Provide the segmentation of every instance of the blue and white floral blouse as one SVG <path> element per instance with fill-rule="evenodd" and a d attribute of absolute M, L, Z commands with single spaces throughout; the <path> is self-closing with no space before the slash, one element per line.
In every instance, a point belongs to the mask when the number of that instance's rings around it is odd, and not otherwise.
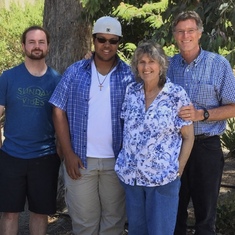
<path fill-rule="evenodd" d="M 179 110 L 182 106 L 189 105 L 190 101 L 185 91 L 181 86 L 168 82 L 164 86 L 158 95 L 146 111 L 143 84 L 133 82 L 127 87 L 125 99 L 122 108 L 121 118 L 124 119 L 124 124 L 123 145 L 116 162 L 115 170 L 120 180 L 127 184 L 151 187 L 166 184 L 176 179 L 179 166 L 178 159 L 181 147 L 182 141 L 180 130 L 185 125 L 191 124 L 191 121 L 185 121 L 178 117 Z"/>

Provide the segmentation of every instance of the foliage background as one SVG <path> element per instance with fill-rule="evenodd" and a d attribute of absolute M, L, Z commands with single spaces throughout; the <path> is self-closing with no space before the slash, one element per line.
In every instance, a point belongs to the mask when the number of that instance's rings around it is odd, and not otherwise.
<path fill-rule="evenodd" d="M 119 18 L 123 27 L 123 39 L 120 48 L 120 54 L 122 58 L 128 62 L 138 42 L 149 38 L 153 38 L 164 47 L 166 53 L 170 56 L 177 52 L 172 35 L 171 28 L 172 18 L 182 10 L 196 10 L 202 18 L 204 26 L 204 32 L 201 39 L 201 44 L 204 49 L 217 52 L 227 57 L 233 67 L 235 64 L 235 2 L 232 0 L 217 0 L 213 1 L 205 0 L 156 0 L 150 1 L 138 0 L 128 0 L 124 1 L 118 0 L 76 0 L 82 4 L 83 10 L 80 17 L 90 21 L 91 25 L 99 17 L 105 15 L 111 15 Z M 1 8 L 0 11 L 0 73 L 4 70 L 20 63 L 22 59 L 20 37 L 23 30 L 27 27 L 33 24 L 43 25 L 43 20 L 44 0 L 38 0 L 33 4 L 27 3 L 27 0 L 25 0 L 25 7 L 21 8 L 16 4 L 11 4 L 8 10 Z"/>
<path fill-rule="evenodd" d="M 144 39 L 153 38 L 164 47 L 168 56 L 173 54 L 178 50 L 174 46 L 174 42 L 171 30 L 171 24 L 174 17 L 180 12 L 186 10 L 193 10 L 197 11 L 203 21 L 204 28 L 204 32 L 200 41 L 203 48 L 224 55 L 230 62 L 233 67 L 235 63 L 235 4 L 234 0 L 161 0 L 145 1 L 127 0 L 123 1 L 117 0 L 113 1 L 109 0 L 102 0 L 98 1 L 92 0 L 79 0 L 83 3 L 84 9 L 84 14 L 94 20 L 103 15 L 110 14 L 119 18 L 123 26 L 124 36 L 122 51 L 129 59 L 135 46 L 139 41 Z"/>
<path fill-rule="evenodd" d="M 0 11 L 0 39 L 1 37 L 0 44 L 0 75 L 2 71 L 12 67 L 20 63 L 23 59 L 21 45 L 21 35 L 25 28 L 29 27 L 29 26 L 37 24 L 42 26 L 44 0 L 39 0 L 33 5 L 26 2 L 24 9 L 17 4 L 13 3 L 11 4 L 9 9 L 1 8 Z"/>
<path fill-rule="evenodd" d="M 201 39 L 201 44 L 204 49 L 217 52 L 227 57 L 233 67 L 235 63 L 235 4 L 234 0 L 160 0 L 151 1 L 137 0 L 132 0 L 123 2 L 119 0 L 77 0 L 83 5 L 83 11 L 80 17 L 90 21 L 90 24 L 99 17 L 105 15 L 111 15 L 119 18 L 123 27 L 123 35 L 124 35 L 120 49 L 120 54 L 122 58 L 128 62 L 135 48 L 139 41 L 150 38 L 156 39 L 164 48 L 167 54 L 171 56 L 178 50 L 174 45 L 171 29 L 172 18 L 182 10 L 196 10 L 202 18 L 205 30 Z M 23 61 L 20 38 L 24 29 L 31 25 L 43 25 L 44 0 L 37 0 L 35 4 L 30 4 L 26 2 L 24 9 L 15 4 L 11 4 L 9 9 L 0 8 L 0 74 L 5 70 L 10 68 L 18 64 Z M 223 234 L 234 234 L 234 227 L 235 223 L 231 219 L 235 216 L 234 201 L 230 200 L 231 204 L 227 203 L 218 206 L 218 230 Z M 234 151 L 234 141 L 230 141 L 234 139 L 235 133 L 234 119 L 231 121 L 227 132 L 224 134 L 224 147 Z M 0 120 L 4 122 L 4 115 Z M 67 2 L 70 0 L 56 0 L 63 1 Z M 67 16 L 63 14 L 62 18 Z M 67 10 L 66 14 L 70 14 Z M 90 38 L 85 39 L 90 41 Z"/>

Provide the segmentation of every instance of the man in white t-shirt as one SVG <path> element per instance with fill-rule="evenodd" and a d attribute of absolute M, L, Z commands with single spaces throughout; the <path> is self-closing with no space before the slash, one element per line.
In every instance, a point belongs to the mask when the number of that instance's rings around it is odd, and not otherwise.
<path fill-rule="evenodd" d="M 69 67 L 65 72 L 50 100 L 54 107 L 54 121 L 57 135 L 64 153 L 66 198 L 69 214 L 72 218 L 73 234 L 86 235 L 96 234 L 109 235 L 122 235 L 124 229 L 125 217 L 125 195 L 114 170 L 115 160 L 121 148 L 122 140 L 122 131 L 123 127 L 120 117 L 121 108 L 125 93 L 126 87 L 134 79 L 129 66 L 117 56 L 117 51 L 122 35 L 122 31 L 120 22 L 114 18 L 107 16 L 98 19 L 94 25 L 93 32 L 93 40 L 95 51 L 91 59 L 78 61 Z"/>

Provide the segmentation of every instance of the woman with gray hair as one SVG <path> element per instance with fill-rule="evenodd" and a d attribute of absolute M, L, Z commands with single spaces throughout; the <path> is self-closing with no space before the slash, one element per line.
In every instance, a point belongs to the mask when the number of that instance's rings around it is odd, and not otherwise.
<path fill-rule="evenodd" d="M 178 116 L 178 112 L 182 106 L 190 104 L 190 100 L 183 88 L 170 82 L 166 75 L 168 64 L 168 60 L 162 48 L 157 44 L 152 41 L 147 41 L 140 44 L 135 51 L 131 64 L 132 70 L 135 75 L 136 81 L 130 84 L 127 88 L 122 110 L 121 117 L 124 121 L 123 146 L 115 165 L 115 170 L 125 190 L 126 196 L 126 203 L 128 222 L 128 235 L 169 235 L 173 234 L 176 220 L 178 201 L 178 196 L 180 185 L 180 178 L 191 151 L 194 138 L 192 123 L 191 121 L 185 121 Z"/>

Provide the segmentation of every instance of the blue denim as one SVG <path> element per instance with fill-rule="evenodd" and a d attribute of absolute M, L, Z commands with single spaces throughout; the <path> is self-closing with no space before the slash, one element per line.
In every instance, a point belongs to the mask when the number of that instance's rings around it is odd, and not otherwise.
<path fill-rule="evenodd" d="M 192 199 L 195 216 L 195 235 L 215 235 L 216 233 L 215 229 L 216 213 L 217 202 L 220 186 L 224 163 L 224 159 L 219 136 L 214 136 L 206 139 L 195 141 L 192 151 L 181 178 L 181 184 L 179 204 L 176 228 L 175 229 L 175 235 L 187 235 L 187 222 L 188 214 L 187 210 L 190 199 Z"/>
<path fill-rule="evenodd" d="M 122 183 L 125 190 L 126 196 L 126 205 L 128 224 L 128 235 L 172 235 L 174 231 L 176 220 L 178 204 L 180 183 L 180 179 L 178 177 L 176 180 L 168 184 L 162 186 L 150 187 L 136 186 L 132 186 Z"/>

